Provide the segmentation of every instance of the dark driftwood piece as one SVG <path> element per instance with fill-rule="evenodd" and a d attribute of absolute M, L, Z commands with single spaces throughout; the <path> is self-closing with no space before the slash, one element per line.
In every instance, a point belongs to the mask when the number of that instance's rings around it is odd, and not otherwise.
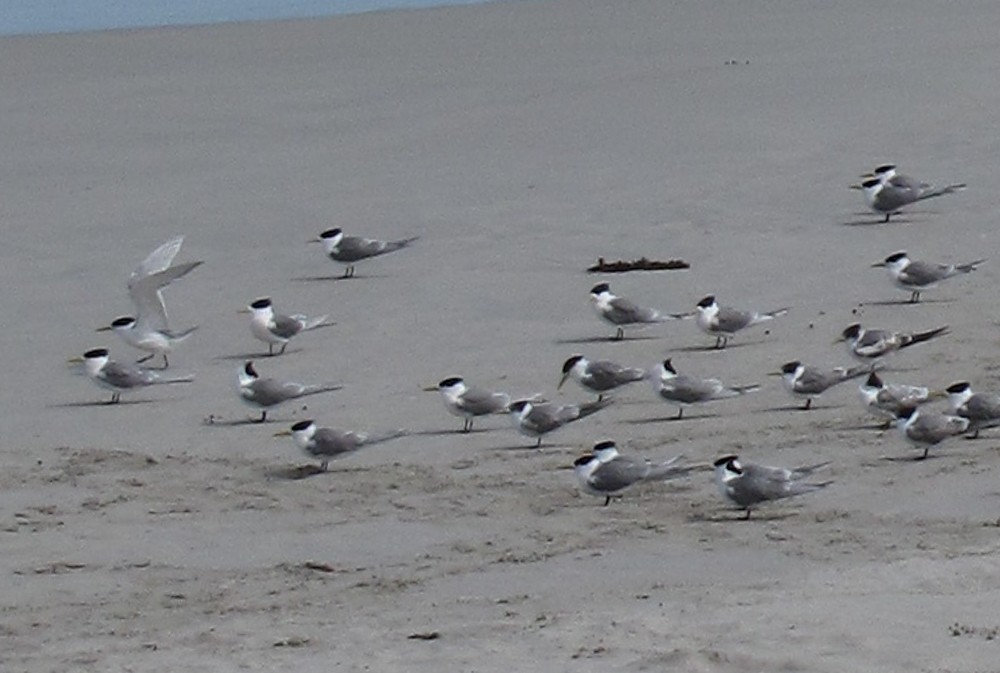
<path fill-rule="evenodd" d="M 651 260 L 644 257 L 633 261 L 627 261 L 621 260 L 609 262 L 602 257 L 595 264 L 586 270 L 591 273 L 622 273 L 632 271 L 666 270 L 689 269 L 691 264 L 679 259 L 674 259 L 666 261 Z"/>

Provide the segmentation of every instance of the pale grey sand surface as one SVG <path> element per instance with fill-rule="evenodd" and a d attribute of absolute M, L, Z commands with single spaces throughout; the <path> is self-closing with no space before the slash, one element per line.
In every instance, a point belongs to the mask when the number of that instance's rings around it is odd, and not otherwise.
<path fill-rule="evenodd" d="M 950 324 L 952 333 L 897 355 L 884 378 L 941 387 L 964 378 L 981 390 L 998 390 L 996 189 L 1000 4 L 988 2 L 579 2 L 552 0 L 288 22 L 0 40 L 0 208 L 4 375 L 0 489 L 0 668 L 6 671 L 450 670 L 997 671 L 1000 442 L 994 432 L 945 444 L 920 463 L 895 432 L 879 434 L 857 400 L 855 381 L 831 390 L 803 414 L 770 373 L 793 358 L 825 367 L 852 364 L 834 338 L 850 322 L 911 331 Z M 562 362 L 574 352 L 647 367 L 669 356 L 680 371 L 764 389 L 687 412 L 683 421 L 643 383 L 620 392 L 616 405 L 553 434 L 538 451 L 502 417 L 479 419 L 468 436 L 428 387 L 453 374 L 492 389 L 582 402 L 576 386 L 555 393 Z M 156 244 L 186 234 L 179 260 L 206 262 L 166 291 L 172 324 L 201 328 L 171 356 L 171 371 L 197 373 L 193 384 L 147 390 L 105 407 L 108 394 L 67 369 L 66 358 L 103 344 L 121 361 L 141 355 L 96 328 L 131 310 L 124 284 L 130 271 Z M 725 452 L 784 466 L 830 461 L 823 492 L 762 509 L 744 523 L 718 499 L 708 471 L 667 485 L 645 484 L 609 507 L 577 490 L 570 467 L 576 456 L 606 437 L 635 454 L 707 463 Z M 279 358 L 256 357 L 261 374 L 305 382 L 340 381 L 345 389 L 276 409 L 268 425 L 204 425 L 209 414 L 228 422 L 253 415 L 235 395 L 236 368 L 262 349 L 237 310 L 263 294 L 286 310 L 329 315 L 338 325 L 301 336 Z M 789 315 L 739 334 L 723 352 L 689 320 L 647 327 L 618 344 L 588 305 L 588 290 L 601 279 L 635 302 L 679 313 L 713 292 L 722 303 L 765 311 L 789 305 Z M 409 429 L 412 435 L 331 464 L 331 472 L 294 480 L 307 460 L 279 430 L 304 417 L 342 429 Z M 924 181 L 969 183 L 967 191 L 912 206 L 886 226 L 847 185 L 887 160 Z M 938 261 L 992 260 L 911 304 L 873 264 L 899 248 Z M 353 281 L 323 279 L 342 272 L 307 241 L 331 226 L 379 238 L 421 237 L 407 249 L 360 266 Z M 583 270 L 597 260 L 643 257 L 690 261 L 688 271 L 593 276 Z"/>

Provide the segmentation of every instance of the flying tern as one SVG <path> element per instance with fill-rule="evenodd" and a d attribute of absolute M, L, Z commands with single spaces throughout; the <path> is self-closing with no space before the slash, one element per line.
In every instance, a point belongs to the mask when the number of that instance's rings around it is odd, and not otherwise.
<path fill-rule="evenodd" d="M 701 330 L 716 338 L 715 348 L 725 348 L 729 339 L 739 331 L 786 314 L 790 310 L 786 307 L 763 313 L 753 311 L 741 310 L 718 304 L 715 296 L 708 295 L 696 304 L 696 323 Z"/>
<path fill-rule="evenodd" d="M 360 261 L 396 251 L 408 246 L 420 237 L 413 237 L 392 241 L 385 241 L 345 235 L 341 228 L 333 228 L 322 232 L 318 238 L 313 240 L 323 244 L 326 255 L 331 259 L 346 266 L 343 278 L 349 278 L 354 276 L 355 264 Z"/>
<path fill-rule="evenodd" d="M 468 432 L 472 430 L 474 417 L 507 412 L 510 401 L 510 396 L 503 392 L 491 392 L 478 387 L 468 386 L 463 378 L 455 376 L 444 379 L 435 387 L 426 390 L 436 390 L 440 392 L 446 408 L 450 413 L 464 419 L 462 432 Z"/>
<path fill-rule="evenodd" d="M 255 300 L 247 307 L 240 312 L 251 313 L 250 329 L 254 337 L 268 345 L 268 355 L 274 355 L 274 346 L 280 346 L 278 353 L 283 354 L 290 340 L 303 332 L 334 324 L 327 321 L 328 315 L 311 318 L 301 314 L 289 315 L 275 314 L 272 301 L 269 297 L 263 297 Z"/>
<path fill-rule="evenodd" d="M 582 355 L 576 354 L 566 360 L 562 367 L 562 375 L 556 390 L 561 388 L 568 378 L 572 378 L 585 389 L 598 394 L 598 399 L 602 398 L 604 393 L 630 383 L 643 380 L 646 376 L 646 371 L 640 368 L 626 367 L 610 361 L 603 360 L 591 361 Z"/>
<path fill-rule="evenodd" d="M 120 316 L 106 326 L 102 327 L 97 331 L 113 331 L 125 342 L 135 348 L 146 351 L 149 355 L 140 359 L 139 364 L 159 355 L 163 357 L 163 368 L 168 366 L 168 355 L 176 345 L 188 337 L 197 327 L 174 331 L 169 328 L 167 313 L 163 297 L 162 290 L 173 281 L 184 276 L 203 263 L 199 261 L 171 265 L 183 242 L 183 236 L 179 236 L 163 244 L 149 254 L 131 274 L 127 284 L 128 293 L 136 311 L 136 316 Z"/>
<path fill-rule="evenodd" d="M 536 447 L 540 447 L 543 435 L 556 430 L 571 422 L 588 416 L 606 407 L 612 402 L 611 398 L 604 399 L 578 405 L 574 404 L 558 405 L 548 402 L 541 402 L 521 399 L 513 402 L 509 405 L 510 415 L 515 428 L 523 435 L 537 439 Z"/>
<path fill-rule="evenodd" d="M 271 378 L 261 378 L 257 372 L 252 361 L 248 361 L 238 370 L 238 392 L 242 400 L 248 405 L 261 409 L 261 417 L 256 422 L 262 422 L 266 421 L 267 410 L 286 401 L 320 393 L 340 390 L 343 386 L 332 384 L 324 384 L 308 385 L 292 382 L 281 382 Z"/>
<path fill-rule="evenodd" d="M 806 365 L 797 360 L 783 364 L 780 371 L 783 385 L 787 392 L 793 396 L 805 399 L 803 410 L 811 409 L 812 400 L 830 388 L 845 381 L 862 376 L 871 371 L 871 366 L 859 366 L 852 368 L 839 367 L 831 370 L 823 370 L 817 367 Z"/>
<path fill-rule="evenodd" d="M 124 365 L 111 360 L 107 348 L 95 348 L 84 353 L 82 357 L 71 358 L 69 362 L 73 364 L 82 364 L 88 377 L 101 387 L 113 392 L 110 403 L 115 404 L 119 402 L 122 393 L 157 384 L 187 383 L 194 380 L 194 375 L 167 377 L 163 373 L 134 365 Z"/>
<path fill-rule="evenodd" d="M 746 519 L 750 519 L 752 508 L 761 503 L 814 492 L 833 482 L 802 482 L 817 470 L 829 464 L 828 462 L 795 468 L 772 467 L 743 462 L 735 455 L 726 455 L 714 461 L 715 473 L 715 481 L 722 497 L 746 511 Z"/>
<path fill-rule="evenodd" d="M 647 460 L 639 460 L 619 454 L 613 441 L 603 441 L 596 444 L 592 453 L 580 457 L 574 463 L 574 471 L 582 489 L 589 494 L 605 498 L 604 507 L 610 503 L 611 498 L 634 484 L 645 481 L 663 481 L 685 475 L 697 468 L 690 466 L 680 466 L 676 464 L 684 457 L 680 456 L 655 464 Z"/>
<path fill-rule="evenodd" d="M 959 265 L 935 263 L 917 260 L 911 260 L 905 251 L 900 251 L 886 257 L 882 262 L 873 263 L 872 267 L 883 267 L 887 269 L 893 281 L 898 287 L 911 293 L 910 298 L 911 303 L 919 302 L 922 291 L 934 288 L 941 282 L 958 275 L 970 273 L 987 260 L 981 259 Z"/>
<path fill-rule="evenodd" d="M 669 357 L 652 370 L 649 377 L 655 392 L 663 399 L 678 404 L 678 419 L 682 418 L 685 406 L 735 397 L 757 390 L 760 386 L 756 384 L 737 386 L 727 386 L 717 379 L 702 379 L 678 373 Z"/>
<path fill-rule="evenodd" d="M 363 432 L 347 431 L 317 426 L 313 420 L 303 420 L 292 425 L 289 429 L 275 433 L 275 437 L 282 436 L 291 436 L 295 444 L 310 457 L 320 461 L 320 469 L 326 473 L 330 461 L 353 453 L 362 447 L 380 443 L 405 436 L 408 431 L 401 429 L 390 431 L 380 434 L 374 434 Z"/>

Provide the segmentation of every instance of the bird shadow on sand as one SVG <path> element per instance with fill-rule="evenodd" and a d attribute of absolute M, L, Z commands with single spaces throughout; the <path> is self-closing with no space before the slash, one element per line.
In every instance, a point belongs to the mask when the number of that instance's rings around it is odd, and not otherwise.
<path fill-rule="evenodd" d="M 342 274 L 328 275 L 306 276 L 295 277 L 290 279 L 293 282 L 320 282 L 343 281 L 349 281 L 357 279 L 363 279 L 380 278 L 387 277 L 379 274 L 356 274 L 349 276 L 345 276 Z"/>
<path fill-rule="evenodd" d="M 748 520 L 745 510 L 728 510 L 724 512 L 714 512 L 710 514 L 704 514 L 700 513 L 692 514 L 687 517 L 689 522 L 722 523 L 742 523 L 765 522 L 781 521 L 798 516 L 800 512 L 794 511 L 783 511 L 762 513 L 758 510 L 753 510 Z"/>
<path fill-rule="evenodd" d="M 252 426 L 257 426 L 278 423 L 291 423 L 295 421 L 291 420 L 271 418 L 270 417 L 262 420 L 258 417 L 243 418 L 237 419 L 228 419 L 211 414 L 203 419 L 202 424 L 209 427 L 229 427 Z"/>
<path fill-rule="evenodd" d="M 935 299 L 922 299 L 916 302 L 912 302 L 907 298 L 901 298 L 892 300 L 880 300 L 864 302 L 859 306 L 917 306 L 923 304 L 941 304 L 954 303 L 954 299 L 941 298 Z"/>
<path fill-rule="evenodd" d="M 882 456 L 878 459 L 883 462 L 891 462 L 895 463 L 900 462 L 902 463 L 923 462 L 941 457 L 942 456 L 931 453 L 926 456 L 919 454 L 903 456 Z"/>
<path fill-rule="evenodd" d="M 644 335 L 640 336 L 626 336 L 622 339 L 618 339 L 613 336 L 599 336 L 563 339 L 557 339 L 553 342 L 558 345 L 582 345 L 598 343 L 615 343 L 635 341 L 646 341 L 659 339 L 660 337 L 650 335 Z"/>
<path fill-rule="evenodd" d="M 767 413 L 803 412 L 831 410 L 843 408 L 843 405 L 815 405 L 815 404 L 808 408 L 808 409 L 801 405 L 790 405 L 764 408 L 759 410 L 760 412 Z"/>
<path fill-rule="evenodd" d="M 675 422 L 696 421 L 706 419 L 720 418 L 719 414 L 697 414 L 678 416 L 676 413 L 668 416 L 659 416 L 651 418 L 633 419 L 622 421 L 623 423 L 633 425 L 641 425 L 657 423 Z"/>
<path fill-rule="evenodd" d="M 891 430 L 893 426 L 882 424 L 858 424 L 856 425 L 846 425 L 838 428 L 843 431 L 878 431 L 881 435 Z"/>
<path fill-rule="evenodd" d="M 409 435 L 414 436 L 440 437 L 453 436 L 465 436 L 482 434 L 495 432 L 498 428 L 474 428 L 468 431 L 464 431 L 461 429 L 444 429 L 422 430 L 410 432 Z"/>
<path fill-rule="evenodd" d="M 268 360 L 280 357 L 304 352 L 303 348 L 287 348 L 284 353 L 278 353 L 270 354 L 264 351 L 253 353 L 248 353 L 215 356 L 212 360 L 219 361 L 236 361 L 259 360 Z"/>
<path fill-rule="evenodd" d="M 323 470 L 320 466 L 313 464 L 305 464 L 307 465 L 289 466 L 285 466 L 274 468 L 265 468 L 264 473 L 265 479 L 272 479 L 296 481 L 304 479 L 321 474 L 329 474 L 329 470 Z"/>
<path fill-rule="evenodd" d="M 764 343 L 760 341 L 741 341 L 730 343 L 723 347 L 717 347 L 713 344 L 701 344 L 684 346 L 672 349 L 673 351 L 682 352 L 724 352 L 733 349 L 737 349 Z"/>
<path fill-rule="evenodd" d="M 139 405 L 155 403 L 162 400 L 146 399 L 131 399 L 127 400 L 121 400 L 117 402 L 111 402 L 110 400 L 88 401 L 69 402 L 46 405 L 50 408 L 73 408 L 96 407 L 113 407 Z"/>

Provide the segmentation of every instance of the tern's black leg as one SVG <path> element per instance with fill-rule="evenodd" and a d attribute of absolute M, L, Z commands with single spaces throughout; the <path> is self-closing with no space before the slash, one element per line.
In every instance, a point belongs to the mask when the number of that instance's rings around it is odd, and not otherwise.
<path fill-rule="evenodd" d="M 137 360 L 136 359 L 136 364 L 140 364 L 145 362 L 153 358 L 156 354 L 152 353 Z"/>
<path fill-rule="evenodd" d="M 611 496 L 607 494 L 605 502 L 603 506 L 607 507 L 609 504 L 611 500 Z"/>

